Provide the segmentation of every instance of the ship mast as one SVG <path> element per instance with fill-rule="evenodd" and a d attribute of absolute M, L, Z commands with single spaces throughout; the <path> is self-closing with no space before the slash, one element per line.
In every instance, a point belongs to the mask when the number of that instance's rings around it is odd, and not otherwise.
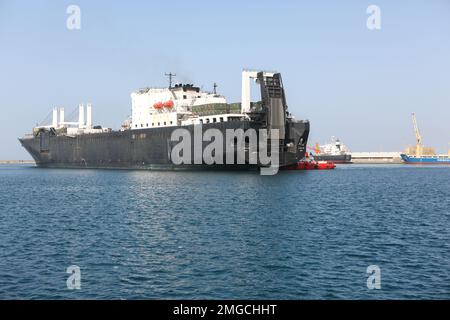
<path fill-rule="evenodd" d="M 173 78 L 177 75 L 176 74 L 172 74 L 171 72 L 169 73 L 165 73 L 165 77 L 166 75 L 169 79 L 169 89 L 173 88 L 172 87 L 172 82 Z"/>

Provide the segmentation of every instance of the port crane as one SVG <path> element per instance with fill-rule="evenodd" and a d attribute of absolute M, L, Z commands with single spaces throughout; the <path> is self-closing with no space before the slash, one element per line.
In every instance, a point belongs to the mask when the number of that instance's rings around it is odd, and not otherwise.
<path fill-rule="evenodd" d="M 320 154 L 320 148 L 318 143 L 316 143 L 316 145 L 314 147 L 308 146 L 306 148 L 311 151 L 314 151 L 316 155 Z"/>
<path fill-rule="evenodd" d="M 415 113 L 412 113 L 412 118 L 414 130 L 416 137 L 416 157 L 420 157 L 422 154 L 423 146 L 422 141 L 422 137 L 419 130 Z"/>

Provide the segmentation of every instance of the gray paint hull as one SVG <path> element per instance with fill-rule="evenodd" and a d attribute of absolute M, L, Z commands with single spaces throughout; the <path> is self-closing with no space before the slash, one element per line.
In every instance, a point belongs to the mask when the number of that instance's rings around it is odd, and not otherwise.
<path fill-rule="evenodd" d="M 84 134 L 71 137 L 66 135 L 51 135 L 47 132 L 48 136 L 36 136 L 19 139 L 23 147 L 28 151 L 35 161 L 37 166 L 51 168 L 96 168 L 119 169 L 170 170 L 191 170 L 195 169 L 208 170 L 251 170 L 260 168 L 260 164 L 247 164 L 236 165 L 222 164 L 208 165 L 204 164 L 174 165 L 171 159 L 171 151 L 176 142 L 171 142 L 171 135 L 174 130 L 181 127 L 165 127 L 137 130 L 132 130 L 93 134 Z M 309 131 L 309 121 L 286 121 L 286 138 L 282 143 L 289 143 L 289 147 L 283 146 L 280 151 L 280 165 L 289 165 L 297 162 L 304 157 Z M 261 128 L 251 121 L 236 121 L 203 125 L 203 131 L 210 128 L 220 129 L 225 136 L 225 129 L 247 129 L 252 128 L 257 130 Z M 183 127 L 193 133 L 194 126 Z M 210 143 L 203 142 L 203 148 Z M 193 158 L 191 163 L 195 163 Z"/>

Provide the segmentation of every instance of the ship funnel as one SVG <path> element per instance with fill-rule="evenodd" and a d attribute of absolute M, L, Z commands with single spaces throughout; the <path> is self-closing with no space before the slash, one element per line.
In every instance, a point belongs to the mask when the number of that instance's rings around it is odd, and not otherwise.
<path fill-rule="evenodd" d="M 89 103 L 86 108 L 86 125 L 87 129 L 92 129 L 92 124 L 93 126 L 92 119 L 92 105 Z"/>
<path fill-rule="evenodd" d="M 85 121 L 84 110 L 84 106 L 85 105 L 81 104 L 79 106 L 79 119 L 78 124 L 80 129 L 84 128 L 85 126 Z"/>
<path fill-rule="evenodd" d="M 59 125 L 60 127 L 64 127 L 65 119 L 65 113 L 64 108 L 60 108 L 59 111 Z"/>
<path fill-rule="evenodd" d="M 57 128 L 58 126 L 58 112 L 57 108 L 53 108 L 52 125 L 53 128 Z"/>

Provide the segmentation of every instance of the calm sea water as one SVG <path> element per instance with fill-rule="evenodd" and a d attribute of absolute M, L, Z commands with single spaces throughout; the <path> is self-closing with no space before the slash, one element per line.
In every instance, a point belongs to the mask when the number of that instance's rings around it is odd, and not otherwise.
<path fill-rule="evenodd" d="M 285 172 L 273 177 L 261 176 L 256 173 L 157 172 L 92 170 L 48 170 L 25 166 L 0 166 L 0 299 L 228 299 L 243 298 L 266 299 L 450 299 L 450 167 L 368 166 L 340 166 L 334 171 Z M 81 290 L 68 290 L 66 268 L 75 264 L 81 268 Z M 368 290 L 366 269 L 371 264 L 381 268 L 381 290 Z"/>

